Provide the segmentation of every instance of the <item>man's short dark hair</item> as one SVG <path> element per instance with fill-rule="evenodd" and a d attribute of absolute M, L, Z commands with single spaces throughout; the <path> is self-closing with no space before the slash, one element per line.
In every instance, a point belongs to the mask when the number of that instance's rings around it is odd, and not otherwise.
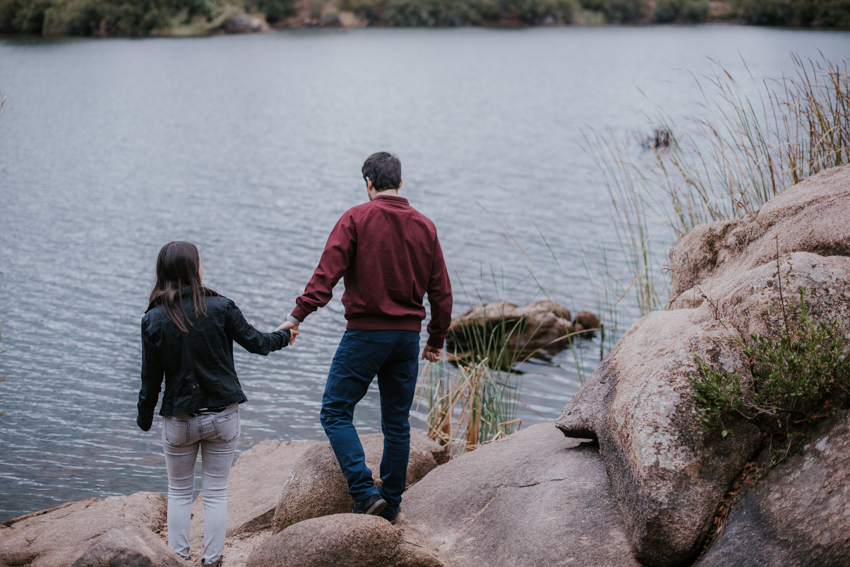
<path fill-rule="evenodd" d="M 373 154 L 365 161 L 361 170 L 364 178 L 371 180 L 373 188 L 377 191 L 383 191 L 391 189 L 398 189 L 401 182 L 401 167 L 400 160 L 393 155 L 387 152 L 378 152 Z"/>

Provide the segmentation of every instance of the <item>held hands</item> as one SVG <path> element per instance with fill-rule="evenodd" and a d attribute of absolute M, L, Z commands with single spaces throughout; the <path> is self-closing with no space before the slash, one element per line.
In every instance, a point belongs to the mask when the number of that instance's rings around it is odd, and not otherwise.
<path fill-rule="evenodd" d="M 294 343 L 296 338 L 300 333 L 298 330 L 298 326 L 289 321 L 287 321 L 277 328 L 276 327 L 275 331 L 286 330 L 290 330 L 291 334 L 290 345 Z"/>
<path fill-rule="evenodd" d="M 442 348 L 438 349 L 429 345 L 426 345 L 423 350 L 422 355 L 422 359 L 431 362 L 438 362 L 442 358 L 443 350 Z"/>

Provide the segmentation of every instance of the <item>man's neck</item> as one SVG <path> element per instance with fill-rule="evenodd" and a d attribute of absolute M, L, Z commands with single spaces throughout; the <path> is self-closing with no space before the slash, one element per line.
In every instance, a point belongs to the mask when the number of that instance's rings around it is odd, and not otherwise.
<path fill-rule="evenodd" d="M 385 197 L 397 197 L 398 195 L 398 190 L 396 189 L 388 189 L 377 193 L 376 198 Z"/>

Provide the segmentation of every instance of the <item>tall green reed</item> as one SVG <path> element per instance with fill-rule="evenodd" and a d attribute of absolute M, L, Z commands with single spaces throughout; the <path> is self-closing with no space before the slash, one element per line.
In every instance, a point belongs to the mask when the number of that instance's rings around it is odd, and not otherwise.
<path fill-rule="evenodd" d="M 846 61 L 812 60 L 792 55 L 794 75 L 760 81 L 749 75 L 758 97 L 750 97 L 741 82 L 715 62 L 715 72 L 703 80 L 695 79 L 701 93 L 703 113 L 679 121 L 660 110 L 652 120 L 663 143 L 644 143 L 642 150 L 630 137 L 617 135 L 609 129 L 584 132 L 588 150 L 597 162 L 613 205 L 617 240 L 631 276 L 624 285 L 608 272 L 608 284 L 633 297 L 642 315 L 665 307 L 669 275 L 663 265 L 665 253 L 676 240 L 698 224 L 739 218 L 755 211 L 786 188 L 828 168 L 850 163 L 850 78 Z"/>

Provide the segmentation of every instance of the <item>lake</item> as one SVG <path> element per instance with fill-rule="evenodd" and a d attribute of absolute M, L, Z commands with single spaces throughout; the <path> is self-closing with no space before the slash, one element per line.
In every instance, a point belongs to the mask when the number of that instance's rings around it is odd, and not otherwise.
<path fill-rule="evenodd" d="M 251 324 L 268 331 L 281 324 L 311 275 L 332 225 L 343 212 L 367 198 L 359 167 L 372 151 L 391 150 L 403 161 L 404 197 L 436 223 L 455 290 L 455 315 L 480 299 L 525 302 L 552 297 L 574 311 L 601 309 L 599 284 L 589 281 L 585 264 L 599 260 L 614 236 L 609 198 L 583 142 L 582 129 L 611 127 L 617 133 L 649 132 L 649 115 L 657 106 L 677 115 L 699 111 L 700 95 L 693 78 L 711 71 L 711 58 L 742 77 L 766 78 L 793 71 L 789 55 L 850 57 L 850 33 L 717 26 L 511 28 L 298 30 L 258 35 L 176 39 L 35 39 L 0 37 L 0 91 L 7 100 L 0 117 L 0 323 L 2 334 L 0 418 L 0 521 L 68 501 L 148 490 L 166 492 L 166 475 L 159 440 L 160 418 L 148 434 L 135 427 L 140 365 L 139 323 L 153 282 L 156 253 L 169 240 L 190 240 L 200 247 L 207 285 L 236 301 Z M 237 352 L 237 369 L 249 402 L 243 405 L 242 450 L 264 439 L 325 439 L 317 418 L 330 359 L 344 330 L 339 288 L 332 303 L 308 319 L 295 346 L 265 358 Z M 533 360 L 523 366 L 520 415 L 523 425 L 554 418 L 580 386 L 578 367 L 587 376 L 599 361 L 599 338 L 545 360 Z M 361 432 L 380 431 L 376 385 L 354 415 Z M 413 426 L 423 427 L 421 405 L 411 418 Z"/>

